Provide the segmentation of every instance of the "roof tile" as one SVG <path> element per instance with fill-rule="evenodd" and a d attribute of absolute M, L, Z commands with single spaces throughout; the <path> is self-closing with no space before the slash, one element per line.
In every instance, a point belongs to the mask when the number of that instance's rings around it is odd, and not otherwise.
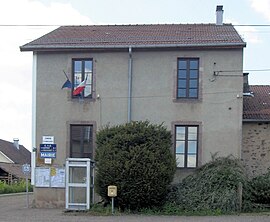
<path fill-rule="evenodd" d="M 93 26 L 62 26 L 55 30 L 21 47 L 21 51 L 28 51 L 44 49 L 79 48 L 96 48 L 121 47 L 134 46 L 132 47 L 166 46 L 170 47 L 191 45 L 195 46 L 224 45 L 224 46 L 237 45 L 244 47 L 245 43 L 231 24 L 218 25 L 212 24 L 160 24 L 156 25 L 115 25 Z"/>
<path fill-rule="evenodd" d="M 261 120 L 270 121 L 270 85 L 250 85 L 250 91 L 253 92 L 254 97 L 244 97 L 243 106 L 243 120 Z"/>
<path fill-rule="evenodd" d="M 27 163 L 30 164 L 31 162 L 31 152 L 21 145 L 19 145 L 19 149 L 16 148 L 13 143 L 3 140 L 0 139 L 0 151 L 3 153 L 15 163 L 18 164 L 23 164 Z"/>

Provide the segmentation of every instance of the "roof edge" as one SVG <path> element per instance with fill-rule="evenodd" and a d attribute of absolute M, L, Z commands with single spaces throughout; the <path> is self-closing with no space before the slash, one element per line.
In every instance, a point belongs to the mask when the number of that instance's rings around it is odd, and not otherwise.
<path fill-rule="evenodd" d="M 263 123 L 264 122 L 268 122 L 266 123 L 270 122 L 270 119 L 243 119 L 242 122 L 245 123 L 250 123 L 254 122 L 252 123 L 256 122 Z"/>
<path fill-rule="evenodd" d="M 101 49 L 122 49 L 129 48 L 142 49 L 163 48 L 190 48 L 188 47 L 197 48 L 205 47 L 216 48 L 221 48 L 219 47 L 226 48 L 242 48 L 246 47 L 246 43 L 244 42 L 242 43 L 224 43 L 216 44 L 218 43 L 206 44 L 161 44 L 141 45 L 115 45 L 107 46 L 109 45 L 89 46 L 75 46 L 77 45 L 71 46 L 64 46 L 66 45 L 53 47 L 49 46 L 41 46 L 39 45 L 35 46 L 31 46 L 23 45 L 25 46 L 20 46 L 20 51 L 24 52 L 25 51 L 51 51 L 58 50 L 56 51 L 63 50 L 72 50 Z"/>

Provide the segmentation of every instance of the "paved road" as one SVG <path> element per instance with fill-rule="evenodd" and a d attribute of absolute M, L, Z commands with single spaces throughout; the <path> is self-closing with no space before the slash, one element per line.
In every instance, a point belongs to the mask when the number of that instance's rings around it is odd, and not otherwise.
<path fill-rule="evenodd" d="M 202 217 L 187 217 L 165 216 L 140 216 L 136 215 L 132 216 L 107 216 L 103 217 L 95 216 L 83 216 L 81 215 L 77 216 L 65 213 L 60 209 L 42 209 L 26 208 L 26 195 L 17 195 L 15 196 L 0 196 L 0 222 L 162 222 L 166 221 L 171 222 L 233 222 L 270 222 L 270 216 L 265 215 L 259 216 L 236 216 Z M 30 195 L 30 202 L 32 199 L 32 195 Z"/>

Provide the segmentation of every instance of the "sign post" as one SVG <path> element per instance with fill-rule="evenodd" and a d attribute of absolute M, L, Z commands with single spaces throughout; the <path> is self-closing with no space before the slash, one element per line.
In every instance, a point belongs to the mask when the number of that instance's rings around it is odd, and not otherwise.
<path fill-rule="evenodd" d="M 118 196 L 117 195 L 117 186 L 110 185 L 112 186 L 108 186 L 108 196 L 112 198 L 112 214 L 114 214 L 114 197 Z"/>
<path fill-rule="evenodd" d="M 23 164 L 22 169 L 22 170 L 26 177 L 26 189 L 27 201 L 26 199 L 27 204 L 27 208 L 29 208 L 29 198 L 28 183 L 28 175 L 30 174 L 31 168 L 29 164 Z"/>

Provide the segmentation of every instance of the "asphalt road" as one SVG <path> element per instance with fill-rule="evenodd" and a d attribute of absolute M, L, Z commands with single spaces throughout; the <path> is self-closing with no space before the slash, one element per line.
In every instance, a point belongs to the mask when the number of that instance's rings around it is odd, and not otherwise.
<path fill-rule="evenodd" d="M 231 216 L 195 216 L 182 217 L 174 216 L 142 216 L 138 215 L 118 216 L 107 216 L 99 217 L 101 216 L 78 215 L 64 213 L 63 209 L 43 209 L 27 208 L 27 200 L 25 195 L 18 195 L 6 196 L 0 195 L 0 222 L 87 222 L 153 222 L 162 222 L 166 221 L 171 222 L 270 222 L 270 215 L 257 215 L 249 216 L 251 215 Z M 30 201 L 32 201 L 32 195 L 30 195 Z"/>

